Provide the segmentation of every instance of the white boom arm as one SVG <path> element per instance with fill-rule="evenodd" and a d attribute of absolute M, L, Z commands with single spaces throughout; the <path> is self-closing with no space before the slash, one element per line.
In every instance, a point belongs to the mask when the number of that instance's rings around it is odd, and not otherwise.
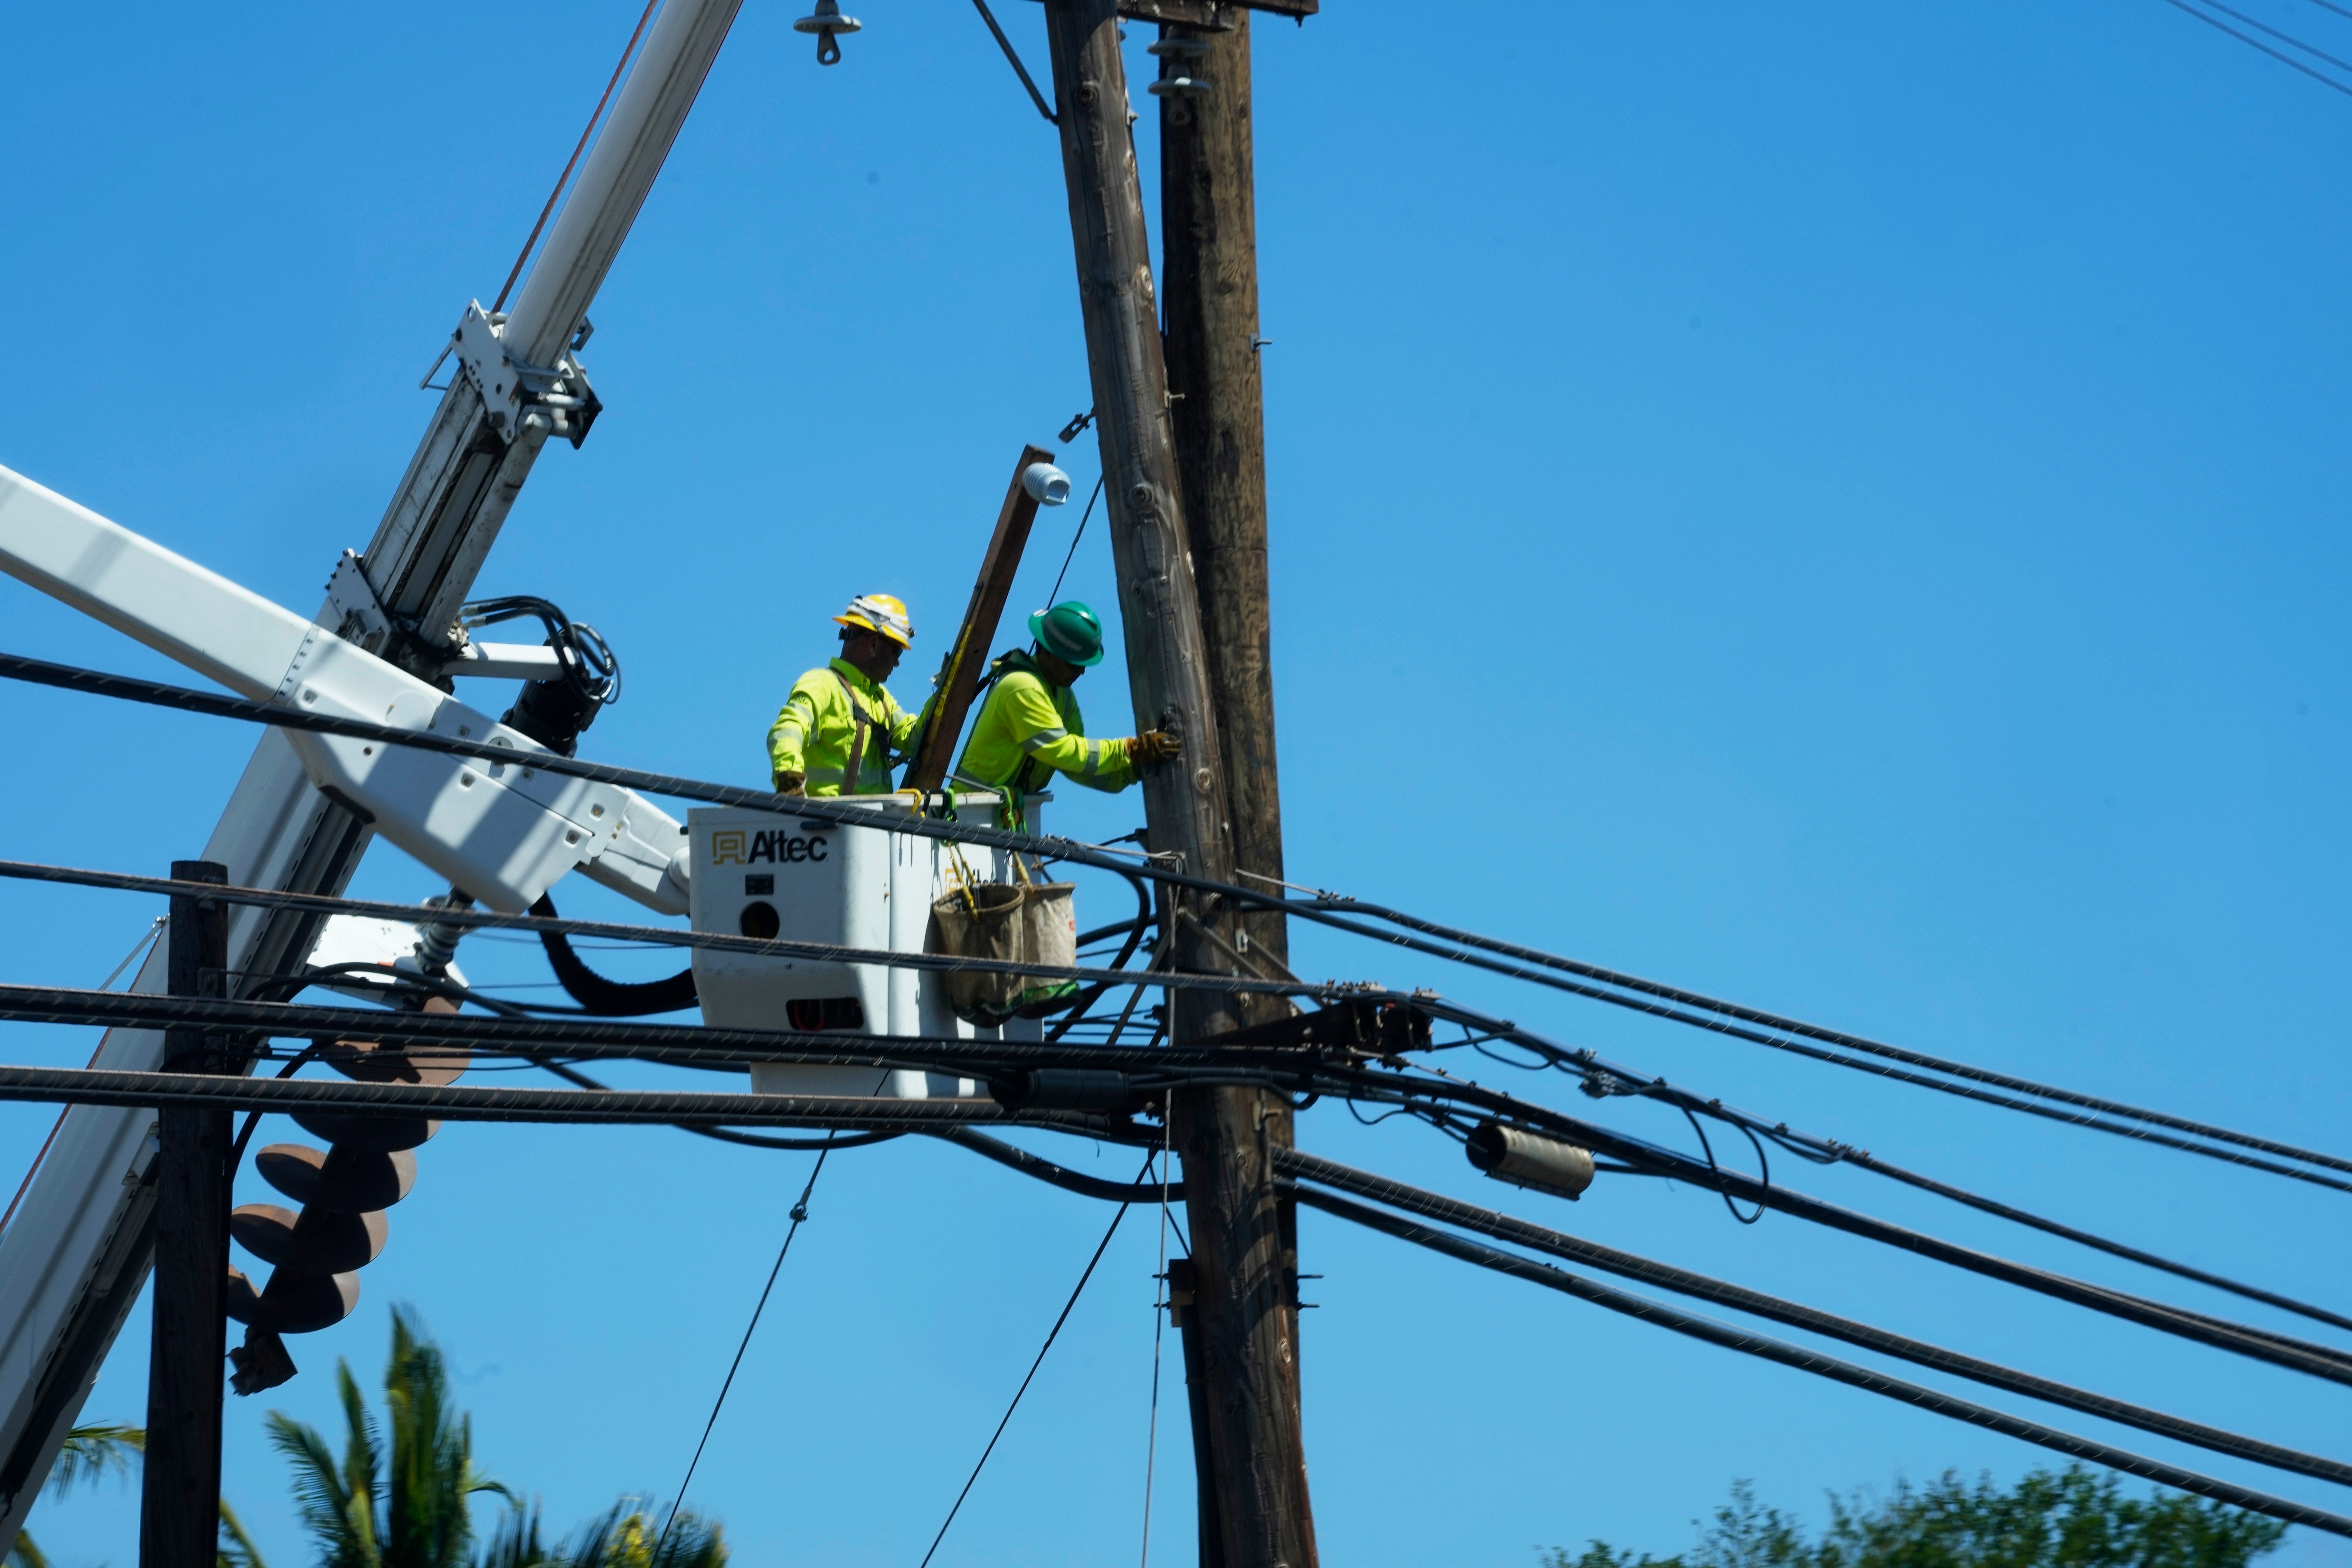
<path fill-rule="evenodd" d="M 327 630 L 396 660 L 409 657 L 387 619 L 435 640 L 447 628 L 547 438 L 582 436 L 593 406 L 573 353 L 586 339 L 586 313 L 645 201 L 727 37 L 741 0 L 664 0 L 504 321 L 467 311 L 454 345 L 460 362 L 362 557 L 346 556 L 333 594 L 318 618 Z M 0 1241 L 0 1553 L 11 1547 L 148 1271 L 153 1228 L 152 1110 L 72 1107 Z M 201 856 L 223 863 L 236 884 L 330 894 L 341 892 L 372 837 L 371 825 L 321 795 L 284 730 L 266 731 Z M 298 971 L 316 934 L 316 920 L 245 909 L 230 915 L 229 962 L 240 971 L 273 974 Z M 163 1055 L 160 1031 L 115 1028 L 101 1042 L 100 1066 L 152 1070 Z M 599 879 L 627 867 L 634 886 L 656 865 L 611 845 L 587 865 Z M 544 96 L 513 89 L 501 100 L 513 125 L 529 126 Z M 131 985 L 144 994 L 163 990 L 165 958 L 159 943 Z M 227 661 L 238 651 L 201 637 L 207 656 Z M 352 597 L 364 598 L 377 618 L 342 614 Z"/>
<path fill-rule="evenodd" d="M 575 864 L 596 880 L 663 913 L 687 912 L 684 827 L 660 809 L 624 788 L 534 770 L 522 760 L 546 748 L 332 633 L 2 467 L 0 470 L 0 568 L 250 699 L 307 711 L 514 748 L 519 763 L 503 764 L 297 730 L 285 734 L 312 784 L 467 894 L 502 912 L 521 913 Z"/>

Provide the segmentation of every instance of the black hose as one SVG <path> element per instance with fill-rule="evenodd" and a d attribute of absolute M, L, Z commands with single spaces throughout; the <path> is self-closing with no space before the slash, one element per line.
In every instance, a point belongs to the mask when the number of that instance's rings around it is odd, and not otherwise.
<path fill-rule="evenodd" d="M 667 978 L 648 983 L 619 983 L 598 974 L 577 956 L 566 933 L 542 929 L 537 933 L 560 984 L 584 1009 L 593 1016 L 617 1017 L 643 1016 L 680 1010 L 697 1005 L 698 995 L 694 975 L 690 967 Z M 542 893 L 530 912 L 543 919 L 561 919 L 551 894 Z"/>

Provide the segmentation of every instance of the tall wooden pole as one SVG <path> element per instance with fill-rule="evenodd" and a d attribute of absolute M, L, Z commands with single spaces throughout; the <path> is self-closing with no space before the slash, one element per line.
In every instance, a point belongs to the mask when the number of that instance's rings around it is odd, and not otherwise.
<path fill-rule="evenodd" d="M 165 1108 L 159 1112 L 151 1363 L 140 1547 L 142 1568 L 207 1568 L 216 1561 L 226 1346 L 230 1110 Z M 170 994 L 219 998 L 226 994 L 227 905 L 201 896 L 174 894 L 169 906 L 167 973 Z M 163 1068 L 167 1071 L 218 1073 L 244 1070 L 227 1058 L 217 1037 L 200 1030 L 167 1030 Z M 211 861 L 178 861 L 171 868 L 175 880 L 226 884 L 226 867 Z"/>
<path fill-rule="evenodd" d="M 1221 881 L 1234 879 L 1228 787 L 1184 512 L 1115 0 L 1045 0 L 1059 123 L 1134 709 L 1139 727 L 1175 729 L 1184 754 L 1143 781 L 1151 850 L 1181 856 L 1187 870 Z M 1317 1559 L 1307 1492 L 1300 1423 L 1293 1273 L 1272 1167 L 1273 1150 L 1288 1130 L 1279 1101 L 1254 1090 L 1211 1089 L 1179 1095 L 1171 1110 L 1183 1163 L 1197 1279 L 1195 1302 L 1216 1520 L 1203 1559 L 1223 1568 L 1314 1568 Z M 1187 899 L 1169 901 L 1179 966 L 1202 972 L 1228 967 L 1203 929 L 1233 932 L 1233 911 Z M 1230 998 L 1189 992 L 1174 998 L 1173 1038 L 1193 1041 L 1243 1022 Z"/>
<path fill-rule="evenodd" d="M 1255 216 L 1250 12 L 1234 5 L 1223 11 L 1221 29 L 1163 25 L 1162 76 L 1198 84 L 1207 91 L 1172 93 L 1160 99 L 1165 341 L 1177 458 L 1222 751 L 1227 763 L 1232 833 L 1238 868 L 1278 879 L 1284 868 L 1270 658 L 1266 502 Z M 1287 964 L 1285 918 L 1259 910 L 1240 917 L 1246 951 Z M 1283 1011 L 1278 998 L 1251 997 L 1261 1021 Z"/>

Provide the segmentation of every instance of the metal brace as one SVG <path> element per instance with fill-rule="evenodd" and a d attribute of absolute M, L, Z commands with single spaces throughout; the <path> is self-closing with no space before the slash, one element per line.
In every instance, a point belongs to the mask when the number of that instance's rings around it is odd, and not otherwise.
<path fill-rule="evenodd" d="M 478 390 L 488 408 L 488 423 L 509 441 L 526 433 L 562 437 L 580 447 L 602 407 L 575 353 L 568 348 L 552 367 L 532 366 L 511 356 L 501 338 L 506 314 L 491 315 L 473 300 L 463 316 L 454 342 L 463 372 Z M 584 329 L 573 345 L 586 342 Z"/>
<path fill-rule="evenodd" d="M 380 647 L 392 629 L 391 622 L 366 576 L 360 556 L 347 547 L 341 553 L 326 587 L 334 624 L 331 628 L 346 640 L 365 644 L 372 639 Z M 361 628 L 356 635 L 350 629 L 355 620 Z"/>

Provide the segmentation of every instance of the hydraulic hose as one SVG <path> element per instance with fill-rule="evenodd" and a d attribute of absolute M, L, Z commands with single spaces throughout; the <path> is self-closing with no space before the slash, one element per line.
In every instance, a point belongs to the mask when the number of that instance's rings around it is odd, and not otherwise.
<path fill-rule="evenodd" d="M 566 932 L 542 928 L 537 933 L 556 976 L 565 991 L 587 1012 L 597 1016 L 627 1017 L 655 1015 L 696 1006 L 698 997 L 695 978 L 690 967 L 661 980 L 646 983 L 619 983 L 598 974 L 576 955 Z M 550 893 L 542 893 L 530 912 L 548 921 L 561 918 Z"/>

